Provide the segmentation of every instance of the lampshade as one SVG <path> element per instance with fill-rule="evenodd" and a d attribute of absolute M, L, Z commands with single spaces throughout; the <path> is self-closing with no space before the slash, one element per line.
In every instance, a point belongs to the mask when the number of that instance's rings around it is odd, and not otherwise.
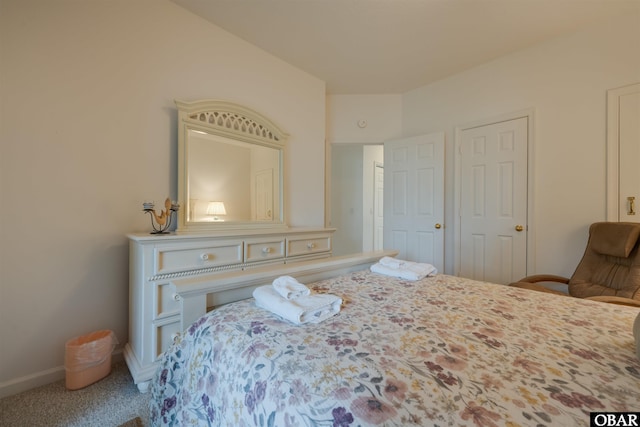
<path fill-rule="evenodd" d="M 226 212 L 225 207 L 223 202 L 219 201 L 210 201 L 207 207 L 207 212 L 206 210 L 207 215 L 214 216 L 214 219 L 218 219 L 216 217 L 220 215 L 226 215 Z"/>

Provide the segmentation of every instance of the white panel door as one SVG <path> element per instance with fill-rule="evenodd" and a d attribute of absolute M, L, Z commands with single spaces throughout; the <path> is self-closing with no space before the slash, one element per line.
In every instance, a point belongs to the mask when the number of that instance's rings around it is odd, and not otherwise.
<path fill-rule="evenodd" d="M 460 276 L 497 283 L 507 284 L 526 276 L 527 220 L 527 183 L 528 117 L 515 119 L 462 130 L 460 151 L 461 165 L 460 232 Z"/>
<path fill-rule="evenodd" d="M 444 271 L 444 161 L 445 141 L 443 132 L 384 142 L 384 148 L 384 248 L 399 250 L 398 258 L 421 262 L 427 262 L 435 266 L 440 272 Z"/>
<path fill-rule="evenodd" d="M 265 170 L 258 173 L 255 178 L 255 192 L 256 220 L 261 221 L 268 221 L 273 220 L 273 169 Z"/>
<path fill-rule="evenodd" d="M 619 168 L 619 192 L 618 203 L 619 221 L 634 222 L 640 222 L 640 214 L 638 210 L 640 206 L 640 91 L 640 84 L 629 86 L 629 90 L 618 97 L 618 118 Z"/>

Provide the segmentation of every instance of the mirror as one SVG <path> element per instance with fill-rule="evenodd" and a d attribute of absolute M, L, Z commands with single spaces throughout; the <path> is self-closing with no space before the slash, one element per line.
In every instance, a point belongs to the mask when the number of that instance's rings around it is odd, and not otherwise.
<path fill-rule="evenodd" d="M 178 166 L 178 202 L 182 208 L 179 212 L 178 231 L 210 230 L 225 228 L 258 228 L 285 227 L 283 187 L 283 163 L 285 142 L 287 135 L 268 119 L 254 111 L 226 101 L 204 100 L 191 102 L 176 101 L 179 115 Z"/>

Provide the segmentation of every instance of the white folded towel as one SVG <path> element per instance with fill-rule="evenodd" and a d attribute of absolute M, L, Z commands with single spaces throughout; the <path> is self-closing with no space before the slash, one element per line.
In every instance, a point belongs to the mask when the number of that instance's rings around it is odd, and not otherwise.
<path fill-rule="evenodd" d="M 433 265 L 426 263 L 420 263 L 408 261 L 403 261 L 398 269 L 384 265 L 379 262 L 371 266 L 370 269 L 373 272 L 393 277 L 395 277 L 413 281 L 437 274 L 437 270 Z"/>
<path fill-rule="evenodd" d="M 633 329 L 633 333 L 635 340 L 637 357 L 640 358 L 640 313 L 639 313 L 634 322 Z"/>
<path fill-rule="evenodd" d="M 290 276 L 280 276 L 273 281 L 272 285 L 275 290 L 284 298 L 290 300 L 296 299 L 300 297 L 310 295 L 310 289 L 306 286 L 297 281 L 296 279 Z"/>
<path fill-rule="evenodd" d="M 386 256 L 382 257 L 379 261 L 380 264 L 387 267 L 394 268 L 396 269 L 401 268 L 405 261 L 390 257 Z"/>
<path fill-rule="evenodd" d="M 318 323 L 336 314 L 340 311 L 342 300 L 340 297 L 329 294 L 316 294 L 300 297 L 294 300 L 288 300 L 284 298 L 271 286 L 266 285 L 256 288 L 253 293 L 257 306 L 265 309 L 295 324 L 314 323 Z"/>

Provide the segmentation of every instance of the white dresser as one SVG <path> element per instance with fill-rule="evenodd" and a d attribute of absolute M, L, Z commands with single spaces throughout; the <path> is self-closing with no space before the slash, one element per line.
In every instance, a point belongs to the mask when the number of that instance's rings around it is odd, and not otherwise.
<path fill-rule="evenodd" d="M 181 302 L 171 282 L 181 278 L 204 276 L 209 277 L 233 271 L 240 271 L 267 265 L 287 264 L 331 256 L 333 229 L 317 228 L 283 228 L 263 230 L 224 230 L 212 232 L 161 235 L 139 234 L 130 235 L 129 341 L 124 348 L 124 356 L 135 383 L 142 392 L 146 391 L 149 383 L 155 373 L 157 359 L 172 341 L 175 334 L 181 332 Z M 213 306 L 217 302 L 212 300 L 208 305 Z"/>

